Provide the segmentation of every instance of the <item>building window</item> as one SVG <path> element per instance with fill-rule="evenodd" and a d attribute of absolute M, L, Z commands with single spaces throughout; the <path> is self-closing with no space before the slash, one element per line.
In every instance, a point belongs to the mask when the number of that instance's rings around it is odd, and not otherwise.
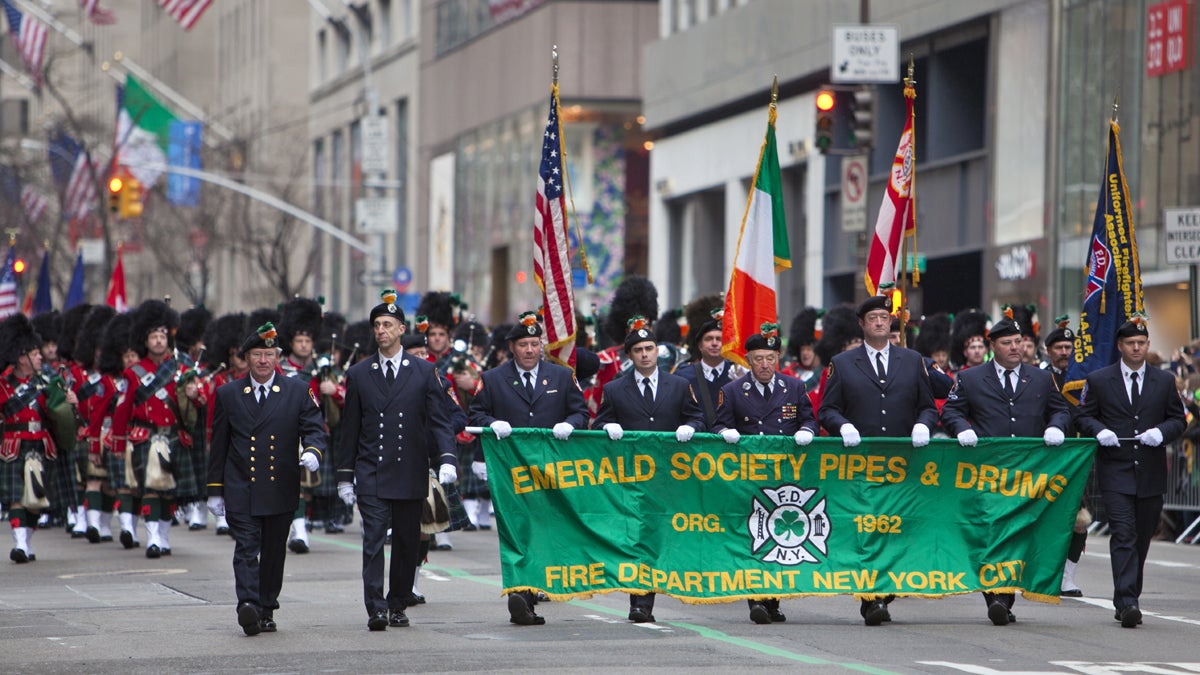
<path fill-rule="evenodd" d="M 379 6 L 378 31 L 380 47 L 384 50 L 391 45 L 392 39 L 392 9 L 391 0 L 379 0 Z"/>
<path fill-rule="evenodd" d="M 318 66 L 318 81 L 322 83 L 326 81 L 328 77 L 327 44 L 327 31 L 323 28 L 317 32 L 317 51 L 316 58 Z"/>

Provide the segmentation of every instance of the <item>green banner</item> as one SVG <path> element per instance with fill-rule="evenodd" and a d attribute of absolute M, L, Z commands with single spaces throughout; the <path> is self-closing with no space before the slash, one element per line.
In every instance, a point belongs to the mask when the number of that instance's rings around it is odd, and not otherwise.
<path fill-rule="evenodd" d="M 605 592 L 663 593 L 689 603 L 727 602 L 735 599 L 848 594 L 934 597 L 979 591 L 1018 592 L 1035 601 L 1058 602 L 1063 564 L 1095 449 L 1094 440 L 1069 440 L 1059 447 L 1046 447 L 1040 439 L 980 439 L 978 447 L 962 448 L 954 440 L 935 440 L 925 448 L 913 448 L 909 439 L 866 439 L 856 448 L 843 448 L 840 439 L 820 439 L 798 448 L 790 437 L 745 436 L 734 446 L 711 434 L 698 434 L 689 443 L 678 443 L 671 433 L 626 431 L 621 441 L 610 441 L 604 432 L 575 432 L 568 441 L 556 441 L 547 429 L 516 429 L 507 440 L 483 434 L 491 492 L 497 515 L 504 591 L 537 590 L 558 601 Z"/>

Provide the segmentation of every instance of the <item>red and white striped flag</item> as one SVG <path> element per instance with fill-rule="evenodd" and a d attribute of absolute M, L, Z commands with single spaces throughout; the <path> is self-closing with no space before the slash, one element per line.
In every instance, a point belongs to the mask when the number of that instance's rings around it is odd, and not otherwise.
<path fill-rule="evenodd" d="M 125 278 L 123 269 L 122 252 L 120 247 L 118 247 L 116 264 L 115 264 L 107 293 L 106 300 L 107 305 L 114 308 L 118 313 L 122 313 L 128 310 L 128 305 L 126 293 Z"/>
<path fill-rule="evenodd" d="M 29 185 L 23 185 L 21 192 L 21 200 L 22 208 L 28 222 L 32 224 L 37 222 L 48 206 L 48 198 L 35 188 Z"/>
<path fill-rule="evenodd" d="M 783 203 L 783 190 L 776 143 L 775 124 L 777 113 L 776 104 L 773 100 L 769 107 L 768 124 L 755 172 L 753 185 L 743 218 L 722 318 L 722 355 L 746 367 L 744 344 L 747 337 L 759 333 L 763 323 L 778 323 L 775 274 L 791 267 L 789 242 Z"/>
<path fill-rule="evenodd" d="M 876 295 L 880 286 L 887 283 L 895 283 L 900 265 L 904 262 L 899 258 L 903 236 L 915 235 L 915 195 L 913 179 L 915 174 L 914 153 L 915 141 L 913 119 L 915 89 L 911 80 L 906 77 L 904 92 L 907 110 L 905 123 L 891 169 L 885 195 L 882 202 L 869 250 L 864 279 L 869 295 Z"/>
<path fill-rule="evenodd" d="M 18 308 L 17 297 L 17 278 L 14 270 L 15 256 L 15 244 L 11 246 L 0 273 L 0 318 L 4 318 L 16 313 Z"/>
<path fill-rule="evenodd" d="M 157 0 L 160 7 L 167 11 L 171 17 L 181 25 L 185 31 L 191 29 L 200 18 L 203 13 L 212 5 L 213 0 Z"/>
<path fill-rule="evenodd" d="M 95 203 L 97 195 L 95 182 L 93 180 L 95 165 L 89 166 L 87 153 L 81 150 L 77 155 L 64 194 L 64 206 L 68 218 L 83 217 L 87 215 Z"/>
<path fill-rule="evenodd" d="M 41 69 L 45 53 L 47 38 L 47 30 L 45 26 L 34 18 L 24 15 L 13 6 L 9 0 L 1 0 L 8 23 L 10 34 L 26 68 L 39 85 L 41 81 Z"/>
<path fill-rule="evenodd" d="M 574 369 L 576 332 L 570 258 L 570 246 L 564 194 L 565 182 L 562 160 L 562 142 L 559 116 L 558 83 L 552 85 L 549 114 L 543 137 L 543 147 L 537 182 L 536 209 L 534 220 L 534 270 L 536 281 L 542 290 L 547 342 L 547 355 L 551 360 Z"/>
<path fill-rule="evenodd" d="M 100 0 L 80 0 L 80 4 L 86 15 L 93 24 L 100 25 L 113 25 L 117 21 L 115 13 L 107 9 L 100 6 Z"/>

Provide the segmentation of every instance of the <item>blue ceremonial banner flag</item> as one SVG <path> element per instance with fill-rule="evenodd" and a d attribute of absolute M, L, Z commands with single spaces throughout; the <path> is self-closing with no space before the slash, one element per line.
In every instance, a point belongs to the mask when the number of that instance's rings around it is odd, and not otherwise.
<path fill-rule="evenodd" d="M 1115 363 L 1119 357 L 1116 336 L 1117 329 L 1134 313 L 1143 311 L 1143 294 L 1129 193 L 1123 170 L 1119 140 L 1119 124 L 1110 120 L 1108 148 L 1086 263 L 1086 281 L 1079 328 L 1075 338 L 1073 360 L 1068 369 L 1063 394 L 1076 406 L 1088 374 L 1094 370 Z"/>
<path fill-rule="evenodd" d="M 65 311 L 70 309 L 85 302 L 84 277 L 85 276 L 82 252 L 80 250 L 77 255 L 73 272 L 63 309 Z"/>
<path fill-rule="evenodd" d="M 51 286 L 49 266 L 49 250 L 44 252 L 38 277 L 36 294 L 32 306 L 33 315 L 51 311 L 53 308 L 51 294 Z"/>
<path fill-rule="evenodd" d="M 196 121 L 172 120 L 169 127 L 168 162 L 170 166 L 197 169 L 202 168 L 201 156 L 202 124 Z M 201 183 L 198 179 L 170 172 L 167 178 L 167 198 L 173 205 L 194 207 L 199 205 Z"/>

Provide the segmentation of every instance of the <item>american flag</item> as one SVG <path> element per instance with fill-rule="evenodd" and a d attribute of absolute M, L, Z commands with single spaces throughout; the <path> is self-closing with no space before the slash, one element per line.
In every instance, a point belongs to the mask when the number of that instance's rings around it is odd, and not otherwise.
<path fill-rule="evenodd" d="M 68 220 L 87 215 L 95 203 L 97 193 L 94 179 L 94 165 L 89 166 L 87 153 L 82 145 L 59 128 L 50 138 L 49 158 L 54 179 L 62 193 L 63 217 Z"/>
<path fill-rule="evenodd" d="M 44 56 L 47 39 L 47 31 L 45 26 L 32 17 L 26 17 L 11 4 L 10 0 L 0 0 L 7 18 L 9 29 L 17 49 L 27 70 L 33 75 L 36 82 L 41 83 L 41 68 Z"/>
<path fill-rule="evenodd" d="M 80 0 L 80 5 L 89 19 L 96 25 L 111 25 L 117 22 L 115 13 L 107 9 L 100 6 L 100 0 Z"/>
<path fill-rule="evenodd" d="M 11 246 L 3 267 L 0 273 L 0 319 L 16 314 L 18 308 L 17 293 L 17 281 L 14 269 L 15 253 L 15 246 Z"/>
<path fill-rule="evenodd" d="M 160 7 L 169 13 L 171 17 L 181 25 L 185 31 L 191 29 L 201 16 L 211 5 L 214 0 L 157 0 Z"/>
<path fill-rule="evenodd" d="M 544 318 L 547 336 L 547 354 L 550 359 L 574 369 L 575 363 L 574 349 L 576 334 L 574 323 L 574 304 L 570 260 L 570 248 L 565 205 L 561 139 L 558 110 L 558 85 L 554 84 L 551 92 L 549 114 L 543 137 L 543 147 L 537 183 L 536 210 L 534 221 L 534 271 L 537 282 L 543 293 Z"/>
<path fill-rule="evenodd" d="M 21 202 L 23 210 L 29 223 L 36 223 L 47 208 L 48 202 L 47 197 L 35 188 L 29 185 L 24 185 L 21 190 Z"/>

